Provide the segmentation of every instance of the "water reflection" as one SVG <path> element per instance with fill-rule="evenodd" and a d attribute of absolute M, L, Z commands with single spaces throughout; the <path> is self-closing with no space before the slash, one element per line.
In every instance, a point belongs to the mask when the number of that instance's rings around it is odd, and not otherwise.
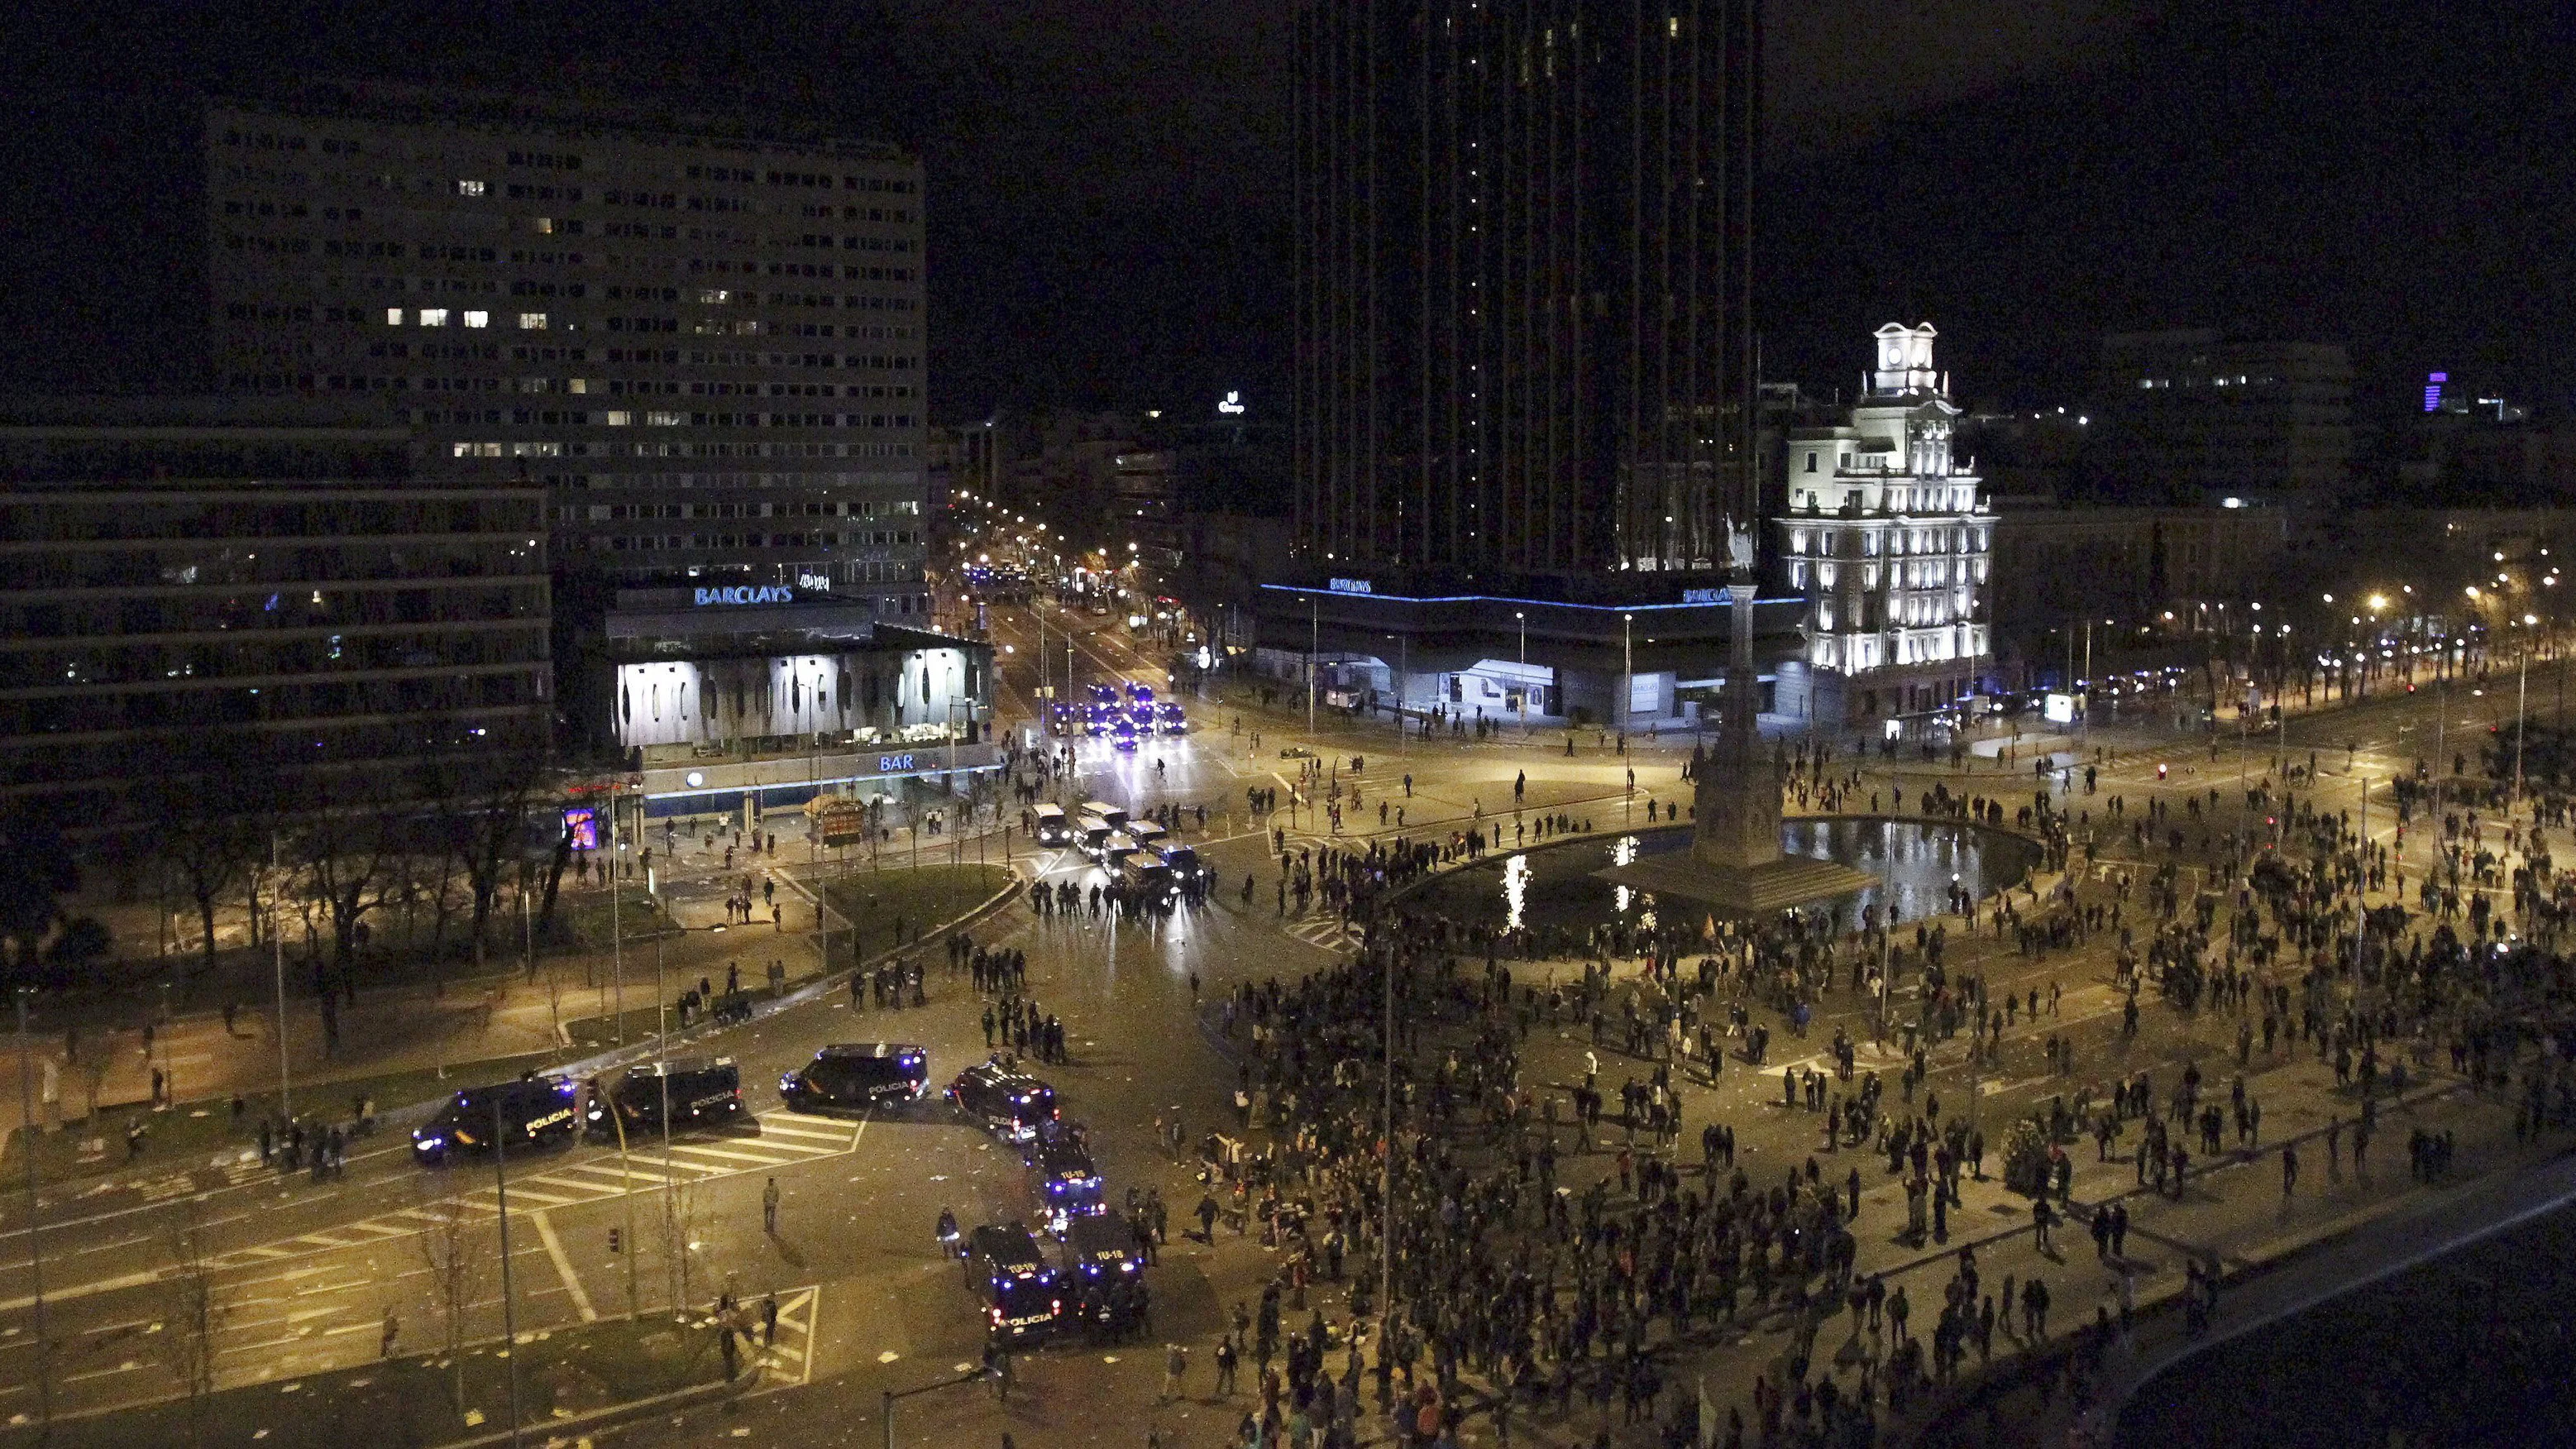
<path fill-rule="evenodd" d="M 2038 863 L 2037 847 L 2017 837 L 1950 824 L 1877 820 L 1803 820 L 1783 825 L 1783 852 L 1842 862 L 1878 878 L 1858 892 L 1826 903 L 1848 926 L 1866 909 L 1892 900 L 1905 920 L 1948 910 L 1949 888 L 1956 883 L 1981 897 L 2017 883 Z M 1459 921 L 1513 928 L 1550 925 L 1586 927 L 1617 918 L 1650 927 L 1657 900 L 1649 894 L 1600 880 L 1592 873 L 1610 865 L 1688 850 L 1691 830 L 1678 827 L 1513 853 L 1446 876 L 1414 898 L 1418 908 Z"/>

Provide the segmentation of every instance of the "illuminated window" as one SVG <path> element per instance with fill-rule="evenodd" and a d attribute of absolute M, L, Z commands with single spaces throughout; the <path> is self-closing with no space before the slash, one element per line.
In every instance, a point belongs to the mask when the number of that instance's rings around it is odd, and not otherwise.
<path fill-rule="evenodd" d="M 389 308 L 386 312 L 386 325 L 398 326 L 402 324 L 404 317 L 404 311 L 400 308 Z"/>
<path fill-rule="evenodd" d="M 484 328 L 488 326 L 490 315 L 488 311 L 476 310 L 469 310 L 462 313 L 463 325 L 468 328 Z"/>
<path fill-rule="evenodd" d="M 541 312 L 521 312 L 519 316 L 518 325 L 523 330 L 546 330 L 548 326 L 548 314 Z"/>
<path fill-rule="evenodd" d="M 424 308 L 419 313 L 419 325 L 426 327 L 443 327 L 447 325 L 448 317 L 448 310 L 443 308 Z"/>
<path fill-rule="evenodd" d="M 479 197 L 486 194 L 486 182 L 479 180 L 461 179 L 456 182 L 457 193 L 462 196 Z"/>

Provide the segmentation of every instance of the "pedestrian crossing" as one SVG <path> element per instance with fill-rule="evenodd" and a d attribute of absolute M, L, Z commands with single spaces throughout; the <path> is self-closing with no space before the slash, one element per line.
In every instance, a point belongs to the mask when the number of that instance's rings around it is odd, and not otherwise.
<path fill-rule="evenodd" d="M 707 1137 L 672 1137 L 666 1149 L 658 1136 L 626 1153 L 623 1165 L 614 1153 L 510 1177 L 506 1188 L 513 1210 L 570 1207 L 660 1188 L 667 1180 L 696 1181 L 780 1169 L 853 1151 L 861 1128 L 859 1123 L 801 1116 L 781 1110 L 752 1117 L 758 1133 Z M 285 1260 L 408 1237 L 445 1221 L 451 1203 L 473 1224 L 497 1219 L 501 1192 L 487 1174 L 469 1190 L 426 1206 L 406 1208 L 283 1240 L 235 1250 L 209 1260 L 215 1270 L 257 1267 Z M 481 1163 L 463 1169 L 472 1174 Z"/>
<path fill-rule="evenodd" d="M 1336 915 L 1310 915 L 1296 920 L 1286 927 L 1287 934 L 1317 949 L 1336 954 L 1357 952 L 1362 940 Z"/>

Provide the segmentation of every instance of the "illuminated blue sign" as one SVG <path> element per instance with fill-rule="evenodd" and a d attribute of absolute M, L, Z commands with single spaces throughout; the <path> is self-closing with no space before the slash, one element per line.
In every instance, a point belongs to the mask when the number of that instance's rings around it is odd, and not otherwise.
<path fill-rule="evenodd" d="M 1683 591 L 1682 602 L 1687 605 L 1706 605 L 1726 603 L 1728 599 L 1726 591 L 1720 588 L 1690 588 Z"/>
<path fill-rule="evenodd" d="M 881 755 L 879 761 L 879 771 L 888 773 L 908 771 L 914 768 L 915 755 L 908 753 L 896 755 Z"/>
<path fill-rule="evenodd" d="M 2424 411 L 2430 413 L 2440 411 L 2443 386 L 2448 380 L 2446 372 L 2433 372 L 2428 375 L 2428 381 L 2424 391 Z"/>
<path fill-rule="evenodd" d="M 1373 580 L 1360 578 L 1336 577 L 1329 580 L 1329 589 L 1333 592 L 1364 595 L 1373 594 Z"/>
<path fill-rule="evenodd" d="M 778 585 L 768 586 L 739 586 L 699 587 L 694 590 L 694 605 L 698 607 L 784 604 L 796 602 L 793 587 Z"/>

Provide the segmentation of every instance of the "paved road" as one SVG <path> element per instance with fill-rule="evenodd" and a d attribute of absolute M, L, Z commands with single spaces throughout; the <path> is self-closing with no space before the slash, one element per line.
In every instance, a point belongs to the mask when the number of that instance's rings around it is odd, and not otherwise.
<path fill-rule="evenodd" d="M 892 1038 L 928 1045 L 939 1078 L 983 1054 L 972 994 L 939 972 L 934 952 L 929 1009 L 855 1020 L 845 998 L 812 1002 L 727 1037 L 756 1112 L 736 1129 L 616 1150 L 586 1145 L 514 1168 L 510 1252 L 522 1330 L 668 1306 L 684 1258 L 688 1296 L 781 1294 L 788 1332 L 765 1366 L 762 1400 L 625 1431 L 634 1442 L 694 1443 L 752 1426 L 758 1439 L 878 1444 L 877 1392 L 924 1382 L 974 1358 L 978 1333 L 968 1300 L 930 1245 L 929 1224 L 943 1205 L 970 1221 L 1025 1211 L 1017 1156 L 929 1108 L 849 1124 L 782 1114 L 768 1085 L 824 1042 Z M 1255 823 L 1244 789 L 1294 784 L 1284 745 L 1369 759 L 1352 834 L 1376 834 L 1376 802 L 1403 803 L 1410 837 L 1465 828 L 1506 801 L 1514 774 L 1529 775 L 1528 807 L 1627 821 L 1645 798 L 1678 799 L 1682 741 L 1563 753 L 1562 735 L 1485 743 L 1398 741 L 1385 728 L 1340 723 L 1310 738 L 1299 716 L 1191 700 L 1195 732 L 1126 754 L 1083 740 L 1059 796 L 1207 806 L 1209 830 L 1190 832 L 1228 885 L 1215 903 L 1153 928 L 1035 917 L 1016 904 L 976 932 L 979 940 L 1028 950 L 1034 996 L 1071 1025 L 1073 1062 L 1050 1070 L 1071 1113 L 1095 1126 L 1111 1188 L 1157 1186 L 1180 1216 L 1198 1189 L 1151 1141 L 1154 1115 L 1177 1107 L 1195 1132 L 1222 1113 L 1233 1075 L 1191 1008 L 1189 976 L 1211 997 L 1241 982 L 1327 966 L 1355 944 L 1332 918 L 1276 911 L 1271 824 L 1289 829 L 1291 850 L 1319 843 L 1312 814 Z M 91 1212 L 75 1199 L 52 1206 L 46 1236 L 59 1395 L 77 1407 L 166 1394 L 170 1379 L 150 1345 L 163 1314 L 175 1223 L 193 1221 L 224 1312 L 217 1371 L 226 1383 L 279 1378 L 373 1357 L 386 1310 L 397 1313 L 405 1352 L 432 1346 L 444 1332 L 422 1243 L 450 1213 L 497 1259 L 497 1193 L 483 1166 L 423 1172 L 392 1143 L 356 1152 L 344 1180 L 319 1186 L 228 1163 L 216 1187 L 193 1178 Z M 1977 1072 L 1977 1111 L 2000 1119 L 2097 1075 L 2230 1057 L 2234 1024 L 2151 1009 L 2145 1036 L 2124 1048 L 2101 949 L 2034 959 L 1985 936 L 1960 943 L 1953 968 L 1985 973 L 1995 994 L 2062 987 L 2060 1013 L 2007 1031 L 2003 1068 Z M 1133 1345 L 1040 1354 L 1022 1371 L 1023 1399 L 1006 1411 L 968 1389 L 918 1401 L 902 1443 L 971 1443 L 1015 1424 L 1028 1445 L 1134 1431 L 1160 1374 L 1159 1350 Z M 1253 1294 L 1274 1264 L 1259 1244 L 1221 1234 L 1213 1246 L 1174 1245 L 1158 1280 L 1158 1336 L 1197 1344 L 1202 1387 L 1221 1305 Z M 2234 781 L 2236 753 L 2121 724 L 2097 729 L 2093 743 L 2116 754 L 2076 809 L 2098 812 L 2110 794 L 2178 800 Z M 2408 767 L 2437 705 L 2429 689 L 2290 727 L 2294 751 L 2311 730 L 2359 742 L 2350 767 L 2321 745 L 2319 796 L 2355 803 L 2361 777 Z M 1778 1107 L 1778 1059 L 1801 1054 L 1785 1034 L 1771 1071 L 1735 1073 L 1690 1095 L 1689 1130 L 1711 1117 L 1737 1125 L 1749 1163 L 1786 1167 L 1819 1150 L 1819 1122 Z M 0 1411 L 23 1412 L 32 1392 L 30 1292 L 21 1223 L 0 1260 Z M 2313 1063 L 2282 1055 L 2253 1064 L 2269 1134 L 2319 1124 L 2336 1108 Z M 1115 629 L 1076 620 L 1077 681 L 1159 677 Z M 1035 629 L 1023 611 L 995 611 L 1006 695 L 1025 702 L 1035 685 Z M 1215 1443 L 1233 1412 L 1201 1403 L 1162 1412 L 1187 1444 Z M 1970 1101 L 1964 1048 L 1934 1050 L 1931 1087 L 1953 1103 Z M 483 1274 L 462 1331 L 470 1339 L 499 1332 L 498 1273 Z M 1567 1081 L 1584 1045 L 1570 1036 L 1531 1048 L 1537 1075 Z M 2030 789 L 2026 759 L 1968 776 L 1967 787 L 2011 798 Z M 1086 864 L 1049 852 L 1020 859 L 1027 875 L 1087 880 Z M 2482 732 L 2489 696 L 2454 697 L 2448 732 Z M 1830 999 L 1812 1042 L 1843 1025 L 1865 1037 L 1859 1002 Z M 774 1175 L 785 1199 L 779 1234 L 760 1231 L 759 1193 Z M 2015 1202 L 1979 1188 L 1967 1215 L 2005 1227 Z M 2052 1033 L 2073 1040 L 2077 1072 L 2052 1075 L 2041 1052 Z M 1926 775 L 1920 760 L 1865 765 L 1878 784 Z M 2079 1198 L 2126 1174 L 2118 1162 L 2079 1170 Z M 1049 608 L 1050 674 L 1061 683 L 1063 637 Z M 2117 892 L 2115 871 L 2086 872 L 2088 899 Z M 1900 1205 L 1892 1183 L 1871 1175 L 1866 1203 Z M 713 897 L 714 883 L 683 874 L 685 898 Z M 1231 888 L 1249 874 L 1260 887 L 1246 911 Z M 1863 1065 L 1893 1070 L 1893 1055 L 1864 1050 Z M 626 1233 L 626 1254 L 608 1253 L 609 1230 Z"/>

